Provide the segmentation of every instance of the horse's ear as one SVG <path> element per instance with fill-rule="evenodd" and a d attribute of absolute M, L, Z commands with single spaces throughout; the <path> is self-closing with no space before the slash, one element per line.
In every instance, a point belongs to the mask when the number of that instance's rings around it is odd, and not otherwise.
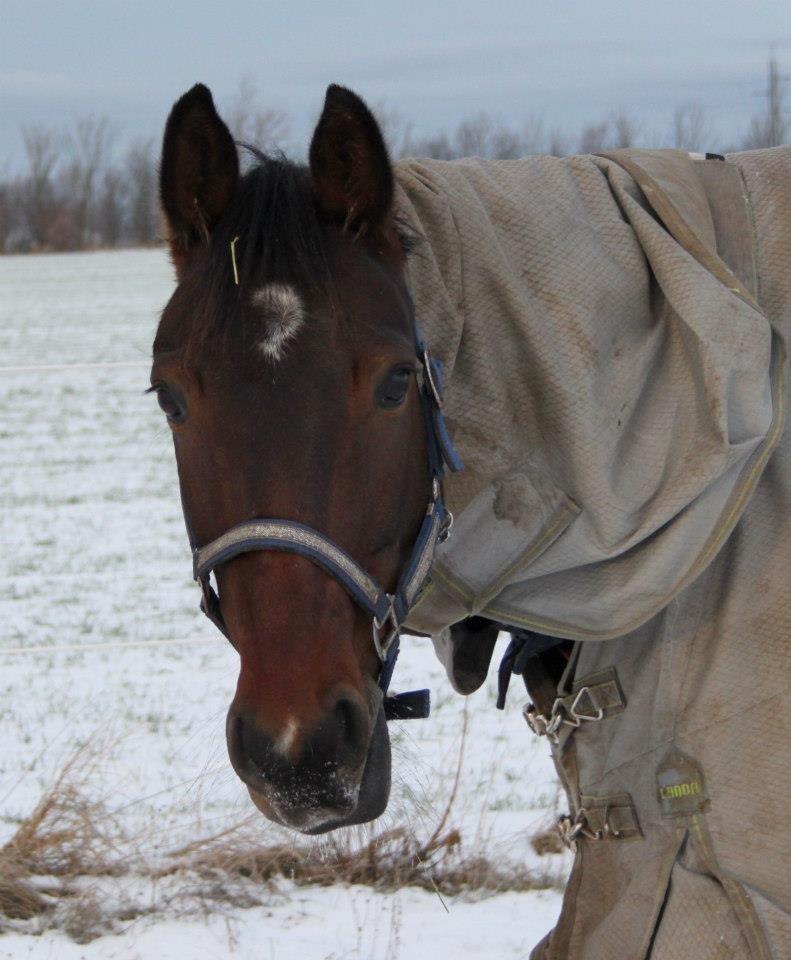
<path fill-rule="evenodd" d="M 309 158 L 313 187 L 320 208 L 324 214 L 364 233 L 375 233 L 384 227 L 391 210 L 393 195 L 393 173 L 384 140 L 377 122 L 361 98 L 346 88 L 331 84 L 327 90 L 324 107 L 312 139 Z"/>
<path fill-rule="evenodd" d="M 239 177 L 239 163 L 236 147 L 230 132 L 217 113 L 209 88 L 199 83 L 181 97 L 173 107 L 165 127 L 160 172 L 160 195 L 162 208 L 168 224 L 171 249 L 178 268 L 188 249 L 197 242 L 208 241 L 212 229 L 228 207 L 235 193 Z"/>

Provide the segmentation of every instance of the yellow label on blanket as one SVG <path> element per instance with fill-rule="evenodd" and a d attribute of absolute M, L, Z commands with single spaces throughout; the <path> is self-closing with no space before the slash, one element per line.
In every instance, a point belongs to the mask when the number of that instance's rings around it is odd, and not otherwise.
<path fill-rule="evenodd" d="M 708 805 L 708 801 L 702 769 L 697 762 L 677 748 L 673 747 L 665 755 L 657 770 L 657 790 L 663 818 L 668 818 L 691 815 L 705 810 Z"/>

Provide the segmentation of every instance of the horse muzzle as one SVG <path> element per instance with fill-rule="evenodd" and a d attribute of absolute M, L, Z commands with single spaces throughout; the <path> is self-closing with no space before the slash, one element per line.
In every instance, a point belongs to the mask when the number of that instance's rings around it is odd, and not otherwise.
<path fill-rule="evenodd" d="M 318 834 L 343 826 L 367 822 L 379 816 L 386 808 L 390 787 L 390 746 L 380 690 L 372 682 L 366 705 L 353 695 L 340 693 L 333 707 L 303 742 L 289 742 L 289 728 L 276 740 L 261 730 L 252 717 L 232 706 L 228 713 L 226 732 L 229 754 L 234 770 L 247 787 L 254 804 L 268 819 L 304 833 Z"/>

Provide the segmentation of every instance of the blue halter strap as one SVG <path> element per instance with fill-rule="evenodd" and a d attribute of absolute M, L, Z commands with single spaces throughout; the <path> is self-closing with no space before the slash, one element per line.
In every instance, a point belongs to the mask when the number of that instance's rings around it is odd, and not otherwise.
<path fill-rule="evenodd" d="M 443 379 L 441 362 L 432 357 L 426 344 L 416 331 L 415 350 L 422 367 L 420 388 L 421 404 L 425 422 L 431 491 L 425 515 L 409 558 L 400 575 L 395 591 L 390 594 L 334 541 L 312 527 L 293 521 L 271 518 L 256 519 L 236 525 L 202 548 L 193 545 L 193 576 L 202 589 L 201 610 L 228 637 L 219 598 L 210 581 L 210 574 L 216 567 L 241 553 L 265 550 L 291 552 L 305 557 L 323 569 L 341 584 L 355 603 L 372 617 L 372 641 L 382 664 L 378 681 L 383 693 L 386 719 L 426 718 L 430 709 L 429 690 L 421 690 L 395 695 L 387 695 L 399 650 L 400 630 L 430 571 L 436 545 L 449 535 L 453 517 L 444 505 L 441 482 L 446 470 L 457 471 L 464 467 L 449 437 L 442 410 Z"/>

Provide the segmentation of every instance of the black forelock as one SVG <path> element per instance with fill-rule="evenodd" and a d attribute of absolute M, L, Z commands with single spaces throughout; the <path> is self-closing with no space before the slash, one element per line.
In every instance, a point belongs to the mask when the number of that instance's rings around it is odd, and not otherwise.
<path fill-rule="evenodd" d="M 245 281 L 289 281 L 301 286 L 321 285 L 325 281 L 327 230 L 320 217 L 311 186 L 308 167 L 290 161 L 284 154 L 269 155 L 251 146 L 243 145 L 256 162 L 242 178 L 235 201 L 224 224 L 229 234 L 239 237 L 237 252 L 240 286 L 244 286 Z M 218 241 L 232 242 L 233 236 L 218 237 Z M 317 275 L 317 266 L 324 269 Z"/>

